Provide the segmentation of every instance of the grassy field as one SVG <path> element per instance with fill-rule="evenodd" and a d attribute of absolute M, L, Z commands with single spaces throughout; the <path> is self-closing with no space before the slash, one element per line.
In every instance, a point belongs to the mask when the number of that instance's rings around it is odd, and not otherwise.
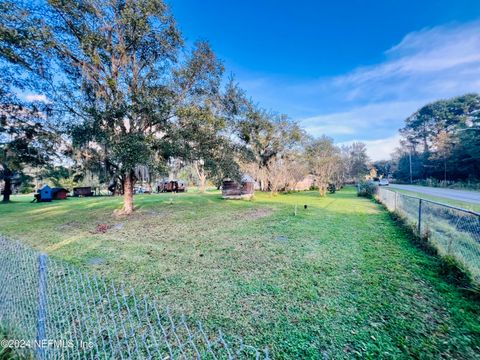
<path fill-rule="evenodd" d="M 220 328 L 228 333 L 243 336 L 248 343 L 261 347 L 268 345 L 275 358 L 425 358 L 478 358 L 480 351 L 480 304 L 440 277 L 440 262 L 413 246 L 408 233 L 398 227 L 383 208 L 372 201 L 356 197 L 354 189 L 346 189 L 322 199 L 312 192 L 273 196 L 258 193 L 253 201 L 224 201 L 216 191 L 202 195 L 189 193 L 135 196 L 137 211 L 129 218 L 112 216 L 113 210 L 120 207 L 121 199 L 108 197 L 72 199 L 50 203 L 29 204 L 30 197 L 14 197 L 15 203 L 0 205 L 0 232 L 22 240 L 57 257 L 117 281 L 124 281 L 157 300 L 160 305 L 202 320 L 210 327 Z M 298 216 L 292 215 L 298 204 Z"/>

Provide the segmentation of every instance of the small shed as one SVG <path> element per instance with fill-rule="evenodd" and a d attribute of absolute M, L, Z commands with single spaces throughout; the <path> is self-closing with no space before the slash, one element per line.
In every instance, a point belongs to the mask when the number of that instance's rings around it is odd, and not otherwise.
<path fill-rule="evenodd" d="M 94 194 L 91 187 L 77 187 L 73 188 L 73 196 L 78 197 L 82 197 L 93 196 Z"/>
<path fill-rule="evenodd" d="M 50 202 L 52 199 L 53 194 L 52 191 L 52 187 L 51 189 L 48 185 L 45 185 L 41 188 L 40 188 L 34 196 L 34 201 L 43 202 Z"/>
<path fill-rule="evenodd" d="M 67 198 L 68 194 L 68 190 L 64 188 L 58 187 L 54 187 L 56 188 L 52 188 L 52 199 L 55 200 L 64 200 Z"/>
<path fill-rule="evenodd" d="M 255 183 L 254 179 L 248 175 L 244 175 L 240 183 L 236 181 L 229 179 L 224 180 L 222 186 L 222 197 L 225 199 L 250 199 L 254 195 Z"/>

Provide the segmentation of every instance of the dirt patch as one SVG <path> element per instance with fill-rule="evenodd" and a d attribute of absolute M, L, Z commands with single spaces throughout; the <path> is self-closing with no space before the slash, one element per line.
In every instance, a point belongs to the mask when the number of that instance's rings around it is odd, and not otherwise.
<path fill-rule="evenodd" d="M 136 210 L 131 214 L 123 218 L 129 220 L 127 221 L 139 220 L 141 221 L 147 219 L 160 217 L 164 218 L 165 217 L 170 216 L 170 213 L 164 209 L 158 210 L 145 210 L 141 209 L 143 210 Z"/>
<path fill-rule="evenodd" d="M 120 222 L 122 223 L 118 223 L 113 226 L 113 229 L 116 230 L 122 230 L 124 226 L 124 223 Z"/>
<path fill-rule="evenodd" d="M 247 212 L 241 216 L 244 219 L 248 220 L 252 220 L 261 218 L 266 217 L 272 214 L 273 212 L 273 210 L 268 208 L 261 208 L 259 209 L 254 209 Z"/>
<path fill-rule="evenodd" d="M 94 234 L 103 234 L 107 232 L 108 230 L 112 228 L 112 225 L 108 224 L 100 223 L 101 224 L 97 224 L 95 230 L 91 232 Z"/>
<path fill-rule="evenodd" d="M 71 221 L 57 226 L 57 230 L 60 231 L 67 231 L 80 228 L 82 224 L 79 222 L 75 221 Z"/>

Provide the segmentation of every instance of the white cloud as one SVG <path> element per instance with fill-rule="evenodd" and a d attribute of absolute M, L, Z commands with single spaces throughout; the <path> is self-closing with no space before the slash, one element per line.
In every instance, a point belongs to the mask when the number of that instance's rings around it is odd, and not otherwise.
<path fill-rule="evenodd" d="M 340 76 L 305 81 L 262 76 L 260 81 L 255 81 L 252 91 L 255 99 L 282 112 L 289 113 L 304 126 L 309 133 L 316 136 L 323 134 L 334 137 L 339 141 L 350 141 L 354 139 L 365 141 L 384 141 L 371 145 L 390 151 L 391 139 L 398 137 L 398 129 L 402 127 L 406 117 L 428 102 L 461 95 L 471 92 L 480 92 L 480 21 L 463 24 L 451 24 L 424 29 L 407 34 L 399 43 L 386 51 L 384 61 L 372 66 L 364 66 Z"/>
<path fill-rule="evenodd" d="M 303 119 L 298 122 L 312 135 L 317 136 L 324 134 L 331 136 L 349 134 L 356 135 L 368 132 L 370 135 L 364 135 L 365 139 L 376 135 L 375 132 L 380 132 L 386 129 L 391 129 L 393 124 L 397 128 L 401 126 L 404 118 L 411 114 L 412 110 L 417 108 L 423 103 L 418 101 L 401 101 L 397 102 L 389 102 L 366 105 L 354 108 L 348 111 L 323 114 Z"/>
<path fill-rule="evenodd" d="M 333 93 L 341 99 L 338 103 L 342 109 L 304 118 L 300 121 L 311 134 L 318 135 L 325 133 L 350 143 L 355 140 L 362 141 L 367 144 L 369 154 L 373 160 L 389 158 L 399 140 L 398 129 L 403 126 L 404 119 L 424 104 L 438 99 L 461 95 L 470 92 L 480 92 L 480 26 L 480 22 L 474 22 L 469 24 L 444 26 L 426 29 L 406 35 L 400 43 L 387 51 L 385 61 L 373 66 L 359 68 L 345 75 L 320 81 L 316 84 L 311 83 L 306 86 L 328 95 Z"/>
<path fill-rule="evenodd" d="M 45 103 L 49 102 L 48 98 L 45 95 L 41 94 L 28 94 L 24 96 L 27 101 L 34 101 L 45 102 Z"/>
<path fill-rule="evenodd" d="M 348 135 L 356 133 L 356 128 L 352 126 L 336 124 L 330 124 L 324 121 L 319 121 L 320 125 L 314 125 L 306 126 L 305 128 L 310 135 L 318 136 L 323 135 L 327 135 L 331 136 L 338 135 Z"/>
<path fill-rule="evenodd" d="M 346 98 L 352 101 L 375 101 L 387 99 L 403 99 L 422 98 L 431 101 L 442 98 L 480 91 L 480 21 L 459 25 L 440 26 L 407 34 L 399 44 L 386 51 L 386 61 L 370 67 L 361 67 L 348 74 L 334 78 L 331 85 L 333 88 L 344 89 Z"/>
<path fill-rule="evenodd" d="M 337 145 L 349 145 L 356 141 L 363 142 L 366 146 L 367 150 L 367 154 L 372 161 L 385 160 L 390 158 L 392 154 L 399 145 L 400 137 L 398 134 L 391 137 L 381 139 L 371 140 L 353 140 L 345 142 L 338 143 Z"/>
<path fill-rule="evenodd" d="M 405 36 L 399 44 L 386 51 L 387 61 L 370 67 L 361 67 L 349 74 L 335 78 L 334 83 L 341 85 L 366 85 L 374 81 L 397 80 L 405 79 L 416 80 L 409 77 L 431 75 L 445 77 L 459 74 L 440 74 L 440 72 L 469 68 L 473 69 L 477 68 L 480 61 L 480 22 L 469 23 L 469 24 L 449 26 L 441 26 L 410 33 Z M 460 78 L 457 84 L 465 79 Z M 416 85 L 422 86 L 417 80 Z"/>

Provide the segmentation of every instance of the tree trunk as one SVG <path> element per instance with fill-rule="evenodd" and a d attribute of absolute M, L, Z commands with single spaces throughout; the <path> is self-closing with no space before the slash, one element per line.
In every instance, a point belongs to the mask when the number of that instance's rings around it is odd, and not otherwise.
<path fill-rule="evenodd" d="M 199 179 L 199 190 L 201 193 L 205 193 L 206 189 L 206 176 L 204 168 L 202 164 L 200 164 L 196 161 L 195 163 L 194 161 L 194 167 L 197 174 L 197 176 Z"/>
<path fill-rule="evenodd" d="M 261 189 L 261 191 L 265 192 L 269 190 L 269 183 L 267 179 L 262 179 L 260 183 Z"/>
<path fill-rule="evenodd" d="M 10 201 L 11 189 L 11 179 L 8 177 L 4 179 L 4 185 L 3 198 L 2 202 L 8 202 Z"/>
<path fill-rule="evenodd" d="M 134 179 L 133 172 L 130 171 L 125 174 L 124 182 L 123 184 L 124 200 L 124 204 L 122 213 L 128 215 L 132 213 L 134 209 L 133 204 L 133 195 Z"/>
<path fill-rule="evenodd" d="M 327 185 L 323 183 L 319 183 L 318 188 L 320 197 L 324 197 L 326 194 L 327 189 Z"/>
<path fill-rule="evenodd" d="M 199 189 L 201 193 L 205 193 L 206 191 L 206 178 L 207 177 L 203 176 L 201 177 L 200 178 L 200 185 Z"/>

